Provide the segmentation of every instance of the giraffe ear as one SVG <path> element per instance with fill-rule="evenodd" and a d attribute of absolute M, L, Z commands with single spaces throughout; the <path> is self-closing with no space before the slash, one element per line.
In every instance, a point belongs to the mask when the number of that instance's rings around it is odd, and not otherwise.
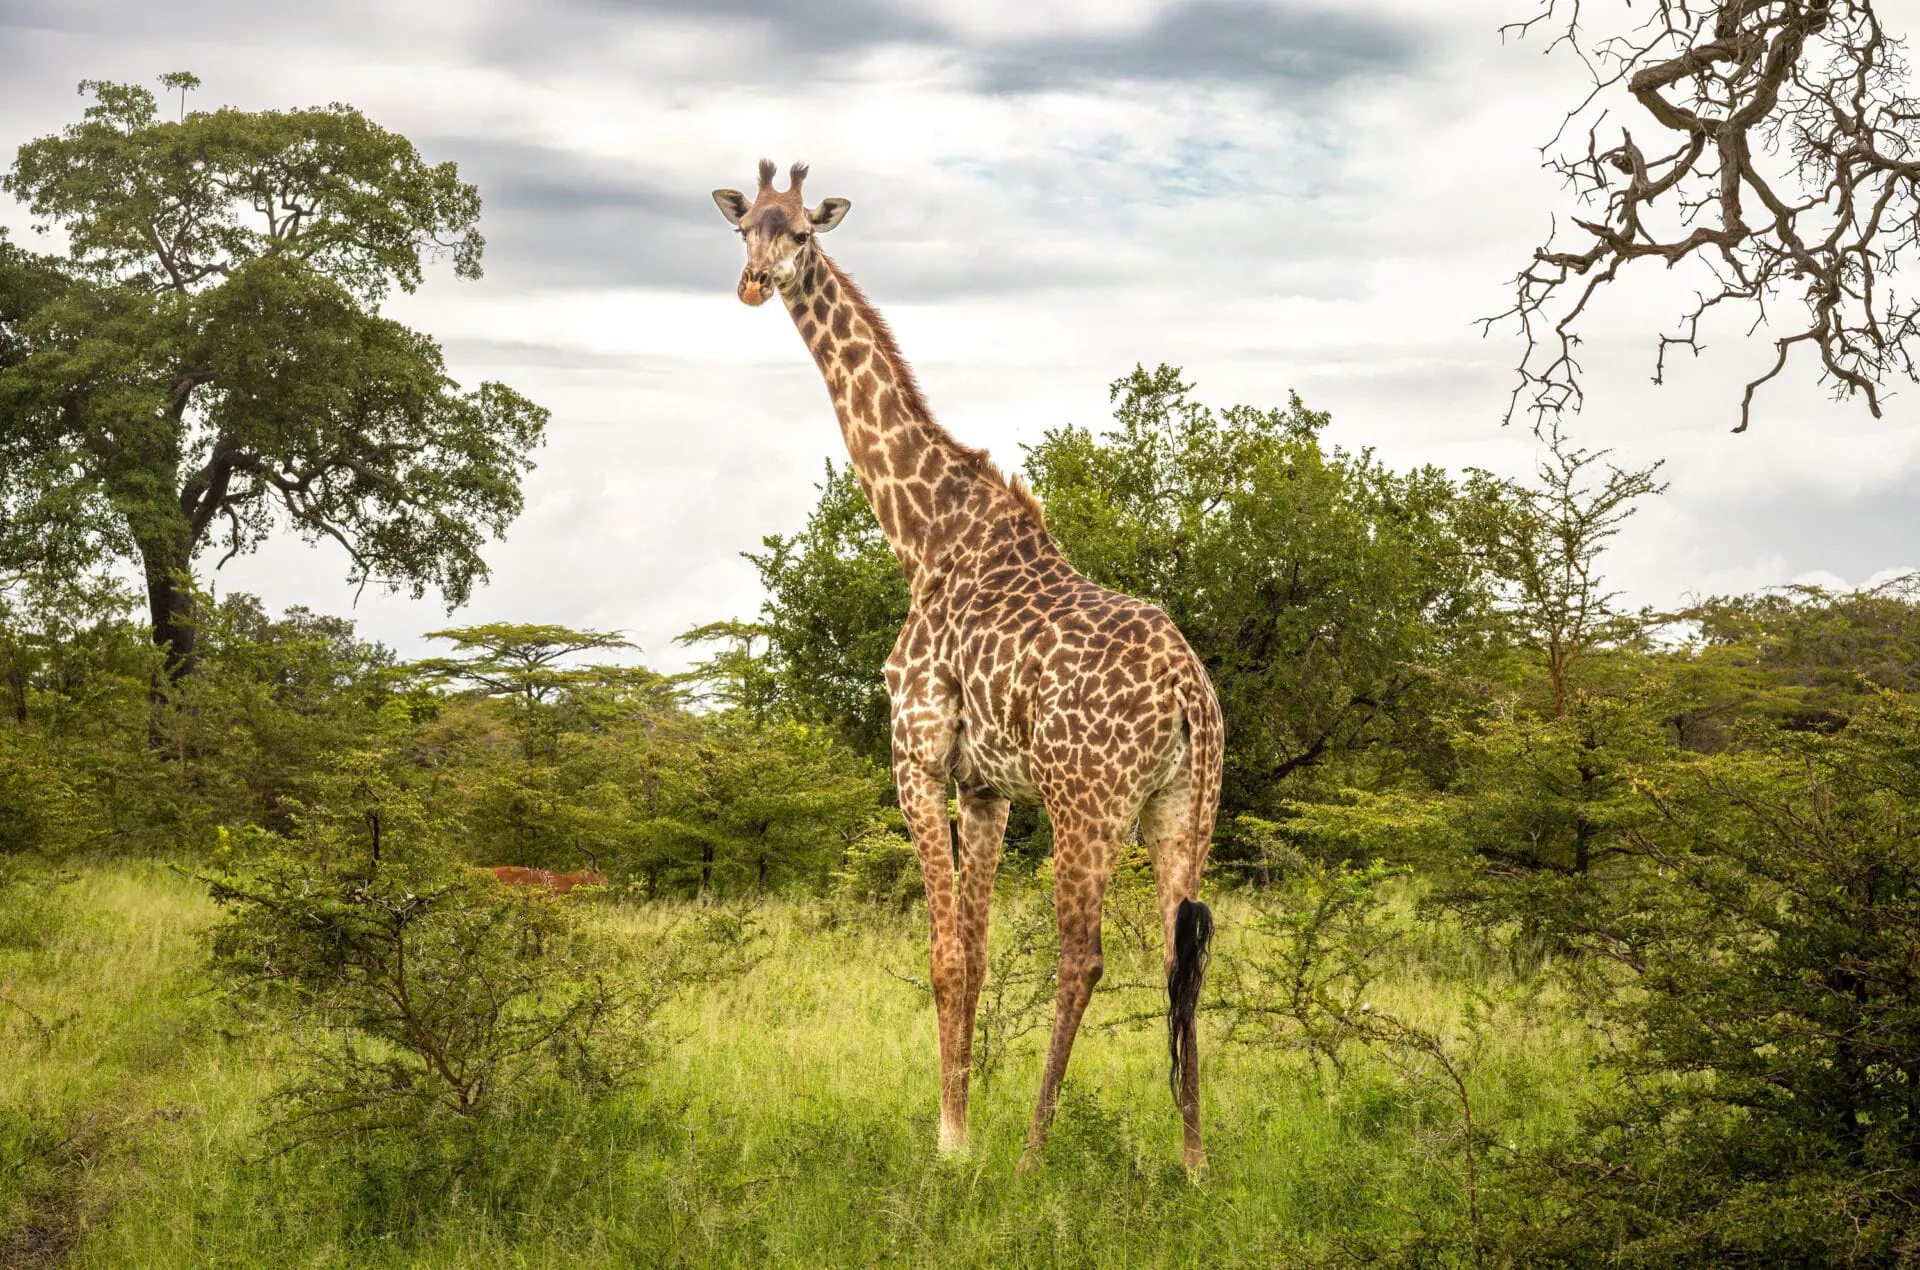
<path fill-rule="evenodd" d="M 841 198 L 827 198 L 809 214 L 809 218 L 816 232 L 826 232 L 832 230 L 842 221 L 850 207 L 849 200 Z"/>
<path fill-rule="evenodd" d="M 737 226 L 749 209 L 749 203 L 739 191 L 731 189 L 717 189 L 712 192 L 712 197 L 724 217 L 731 223 Z"/>

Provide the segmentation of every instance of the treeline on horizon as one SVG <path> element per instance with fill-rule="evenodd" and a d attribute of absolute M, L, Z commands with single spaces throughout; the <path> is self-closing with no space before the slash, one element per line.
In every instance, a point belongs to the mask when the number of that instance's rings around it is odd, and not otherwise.
<path fill-rule="evenodd" d="M 1228 776 L 1215 853 L 1216 884 L 1271 880 L 1262 826 L 1357 833 L 1366 807 L 1418 808 L 1428 838 L 1448 821 L 1485 867 L 1521 875 L 1584 876 L 1618 849 L 1618 815 L 1657 764 L 1743 751 L 1773 734 L 1836 734 L 1856 710 L 1913 691 L 1920 674 L 1920 588 L 1910 576 L 1852 594 L 1801 586 L 1705 601 L 1677 614 L 1621 611 L 1600 570 L 1602 549 L 1639 500 L 1660 495 L 1655 469 L 1625 472 L 1555 436 L 1531 482 L 1423 468 L 1401 474 L 1321 440 L 1329 418 L 1296 400 L 1287 409 L 1209 408 L 1165 365 L 1115 381 L 1115 429 L 1056 428 L 1029 450 L 1024 471 L 1046 504 L 1050 531 L 1084 573 L 1165 607 L 1210 668 L 1230 726 Z M 881 870 L 891 892 L 914 861 L 891 807 L 883 664 L 908 606 L 905 582 L 848 467 L 829 465 L 807 525 L 751 554 L 767 596 L 753 619 L 716 621 L 685 633 L 695 667 L 668 677 L 634 665 L 621 635 L 533 623 L 452 627 L 430 633 L 447 654 L 409 662 L 355 636 L 351 620 L 295 608 L 274 618 L 250 595 L 198 596 L 194 667 L 181 674 L 121 582 L 25 560 L 0 593 L 0 686 L 5 698 L 9 853 L 128 852 L 197 857 L 243 826 L 289 832 L 345 752 L 368 752 L 428 780 L 475 863 L 575 869 L 592 857 L 646 898 L 827 890 Z M 1010 862 L 1030 870 L 1048 852 L 1044 812 L 1023 808 L 1010 835 Z M 1519 796 L 1505 825 L 1451 820 Z M 1409 843 L 1384 840 L 1345 853 L 1408 859 Z"/>

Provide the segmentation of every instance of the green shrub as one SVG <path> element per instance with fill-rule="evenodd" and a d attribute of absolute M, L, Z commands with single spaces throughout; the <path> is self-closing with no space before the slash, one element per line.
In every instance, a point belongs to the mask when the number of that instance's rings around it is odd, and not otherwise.
<path fill-rule="evenodd" d="M 56 858 L 86 846 L 99 832 L 98 810 L 87 790 L 60 763 L 40 736 L 23 730 L 0 725 L 0 856 L 15 856 L 30 853 Z"/>
<path fill-rule="evenodd" d="M 0 856 L 0 950 L 31 950 L 43 947 L 62 922 L 62 909 L 55 896 L 58 878 L 51 869 L 16 858 Z M 0 981 L 0 990 L 7 985 Z"/>
<path fill-rule="evenodd" d="M 1887 695 L 1834 736 L 1777 734 L 1761 749 L 1712 757 L 1641 790 L 1651 815 L 1626 840 L 1643 866 L 1590 910 L 1586 949 L 1618 973 L 1584 976 L 1598 1017 L 1611 1032 L 1619 1093 L 1590 1107 L 1582 1132 L 1528 1162 L 1517 1179 L 1529 1211 L 1506 1235 L 1537 1260 L 1623 1264 L 1892 1264 L 1920 1251 L 1920 806 L 1920 707 Z"/>
<path fill-rule="evenodd" d="M 899 813 L 892 812 L 891 823 L 877 817 L 848 843 L 839 868 L 832 873 L 833 895 L 854 902 L 878 904 L 899 911 L 907 910 L 925 893 L 917 853 L 911 841 L 898 829 Z"/>
<path fill-rule="evenodd" d="M 586 891 L 562 898 L 510 891 L 488 874 L 459 863 L 445 845 L 450 827 L 435 820 L 412 793 L 387 773 L 378 754 L 353 754 L 340 761 L 318 804 L 301 809 L 292 841 L 256 830 L 229 851 L 248 861 L 212 882 L 213 896 L 226 913 L 212 938 L 213 960 L 239 1002 L 267 1026 L 286 1030 L 297 1054 L 291 1074 L 273 1097 L 273 1121 L 290 1145 L 396 1133 L 423 1143 L 475 1143 L 478 1130 L 564 1084 L 591 1097 L 621 1085 L 646 1059 L 646 1024 L 666 995 L 671 956 L 654 978 L 615 972 L 614 948 L 580 917 Z"/>

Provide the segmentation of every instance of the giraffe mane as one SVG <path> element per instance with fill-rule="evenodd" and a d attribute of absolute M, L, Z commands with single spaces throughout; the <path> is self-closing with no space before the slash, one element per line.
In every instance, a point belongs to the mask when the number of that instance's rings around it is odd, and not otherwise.
<path fill-rule="evenodd" d="M 887 322 L 854 281 L 823 251 L 818 253 L 861 319 L 871 328 L 876 352 L 892 371 L 895 391 L 899 393 L 906 408 L 919 416 L 946 444 L 950 445 L 975 474 L 993 483 L 1010 495 L 1017 509 L 1031 518 L 1040 529 L 1045 529 L 1044 507 L 1020 475 L 1008 476 L 993 460 L 986 449 L 962 444 L 938 421 L 925 400 L 912 367 L 899 348 Z"/>

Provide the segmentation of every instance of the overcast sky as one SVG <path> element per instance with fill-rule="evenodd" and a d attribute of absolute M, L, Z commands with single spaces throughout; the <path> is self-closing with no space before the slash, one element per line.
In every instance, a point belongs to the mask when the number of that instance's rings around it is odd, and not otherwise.
<path fill-rule="evenodd" d="M 480 185 L 487 276 L 469 283 L 443 269 L 390 311 L 440 339 L 460 380 L 502 379 L 554 411 L 522 519 L 489 553 L 494 579 L 455 620 L 544 621 L 626 631 L 661 668 L 684 664 L 672 635 L 700 621 L 752 613 L 759 590 L 741 551 L 803 523 L 823 462 L 843 454 L 823 386 L 784 313 L 733 299 L 742 254 L 707 191 L 752 185 L 755 160 L 810 161 L 809 197 L 846 196 L 854 209 L 826 245 L 888 317 L 942 420 L 1012 468 L 1047 426 L 1107 419 L 1107 384 L 1137 363 L 1176 362 L 1213 403 L 1283 404 L 1290 388 L 1334 416 L 1329 440 L 1390 461 L 1525 472 L 1538 448 L 1525 426 L 1499 426 L 1517 349 L 1512 337 L 1481 338 L 1473 319 L 1505 307 L 1505 284 L 1564 202 L 1535 152 L 1581 85 L 1576 65 L 1497 38 L 1499 22 L 1532 11 L 1531 0 L 1337 0 L 925 0 L 549 0 L 536 4 L 313 0 L 298 6 L 196 0 L 0 0 L 0 152 L 77 119 L 81 78 L 139 81 L 190 69 L 205 81 L 193 104 L 262 108 L 348 101 Z M 1677 297 L 1623 287 L 1598 309 L 1586 351 L 1590 403 L 1571 430 L 1625 464 L 1665 459 L 1672 488 L 1623 532 L 1608 571 L 1633 600 L 1657 604 L 1804 579 L 1853 586 L 1920 563 L 1920 390 L 1909 385 L 1874 422 L 1860 403 L 1833 405 L 1804 375 L 1768 393 L 1750 433 L 1732 436 L 1740 385 L 1767 364 L 1766 344 L 1723 328 L 1706 356 L 1651 386 L 1652 330 Z M 354 604 L 338 549 L 288 540 L 225 567 L 216 585 L 338 613 Z M 435 604 L 368 593 L 355 611 L 364 631 L 410 653 L 446 616 Z M 1893 31 L 1920 33 L 1920 0 L 1880 0 Z M 31 246 L 24 211 L 0 195 L 0 222 Z"/>

